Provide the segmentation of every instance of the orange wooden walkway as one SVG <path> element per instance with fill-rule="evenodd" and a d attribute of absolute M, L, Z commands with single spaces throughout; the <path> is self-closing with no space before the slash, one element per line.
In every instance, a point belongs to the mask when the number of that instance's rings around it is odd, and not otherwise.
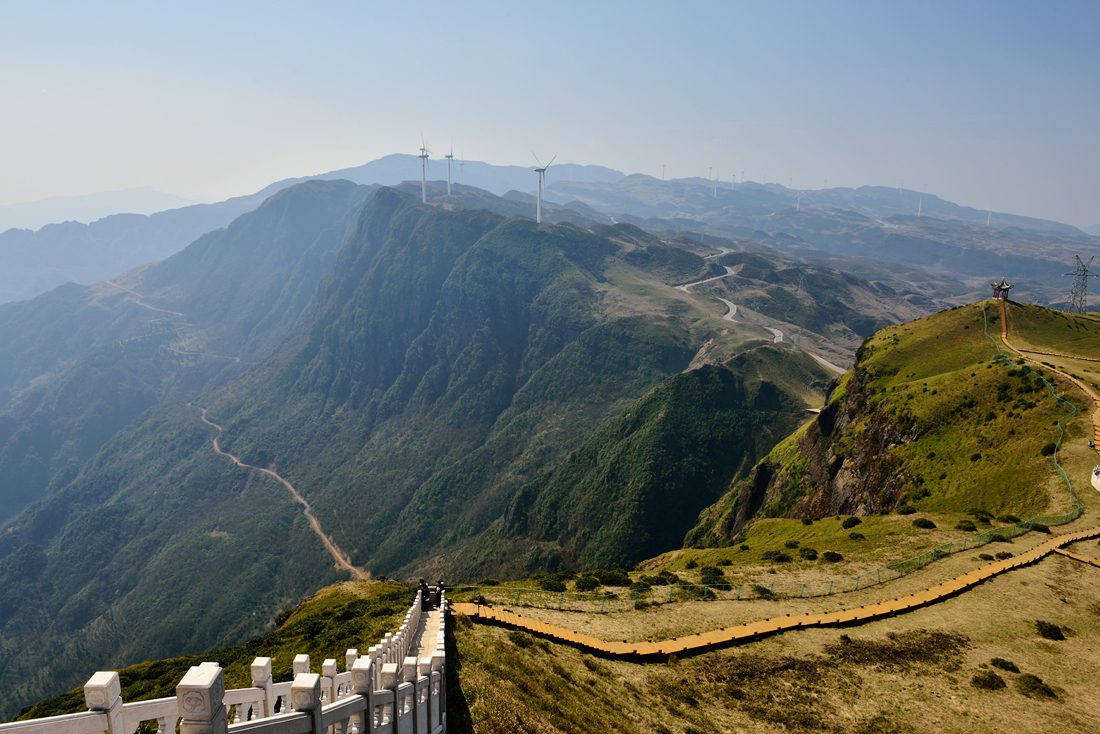
<path fill-rule="evenodd" d="M 910 611 L 942 600 L 979 584 L 996 575 L 1038 561 L 1053 552 L 1100 567 L 1100 562 L 1063 550 L 1063 546 L 1079 541 L 1100 536 L 1100 526 L 1086 530 L 1055 536 L 1032 549 L 1012 558 L 990 563 L 958 577 L 913 594 L 867 606 L 821 614 L 786 615 L 658 642 L 608 641 L 490 606 L 470 603 L 454 603 L 449 608 L 478 622 L 499 624 L 524 630 L 606 655 L 640 657 L 702 650 L 713 646 L 742 642 L 761 636 L 802 628 L 841 625 L 868 621 Z"/>

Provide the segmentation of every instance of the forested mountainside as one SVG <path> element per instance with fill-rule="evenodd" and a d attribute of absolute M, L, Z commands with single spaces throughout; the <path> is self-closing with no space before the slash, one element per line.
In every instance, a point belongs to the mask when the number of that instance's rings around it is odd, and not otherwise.
<path fill-rule="evenodd" d="M 28 301 L 0 306 L 0 466 L 0 520 L 7 519 L 53 487 L 64 486 L 107 440 L 148 408 L 166 400 L 183 400 L 231 380 L 268 354 L 314 306 L 317 283 L 328 269 L 361 207 L 374 190 L 344 182 L 309 182 L 283 191 L 227 227 L 208 233 L 171 258 L 90 286 L 67 285 Z"/>
<path fill-rule="evenodd" d="M 134 369 L 135 379 L 154 380 L 147 409 L 85 461 L 54 475 L 47 496 L 9 520 L 0 533 L 0 672 L 13 682 L 12 705 L 79 683 L 87 669 L 202 650 L 242 640 L 267 628 L 280 608 L 341 575 L 284 487 L 213 452 L 212 439 L 248 464 L 275 470 L 304 494 L 325 531 L 356 565 L 389 576 L 431 569 L 447 574 L 494 568 L 495 537 L 524 551 L 525 567 L 627 563 L 680 540 L 698 513 L 798 422 L 801 411 L 821 397 L 827 374 L 785 342 L 761 351 L 777 330 L 733 314 L 715 295 L 760 292 L 760 317 L 787 330 L 817 326 L 828 333 L 802 336 L 843 356 L 858 324 L 845 309 L 863 309 L 874 325 L 920 310 L 888 289 L 851 276 L 822 310 L 790 308 L 777 322 L 781 289 L 810 304 L 814 277 L 840 278 L 817 265 L 804 270 L 794 260 L 770 259 L 771 267 L 738 275 L 703 255 L 723 252 L 686 238 L 659 239 L 630 225 L 537 224 L 476 207 L 477 194 L 455 208 L 426 205 L 394 189 L 367 190 L 344 182 L 312 182 L 282 192 L 246 219 L 203 238 L 175 258 L 95 288 L 118 290 L 145 322 L 122 322 L 103 355 L 141 344 L 147 360 L 182 357 L 173 369 Z M 582 488 L 598 485 L 607 502 L 635 524 L 597 538 L 602 516 L 584 513 Z M 555 505 L 576 507 L 561 517 L 561 543 L 549 541 Z M 242 359 L 206 373 L 198 366 L 215 357 Z M 719 437 L 699 451 L 679 434 Z"/>

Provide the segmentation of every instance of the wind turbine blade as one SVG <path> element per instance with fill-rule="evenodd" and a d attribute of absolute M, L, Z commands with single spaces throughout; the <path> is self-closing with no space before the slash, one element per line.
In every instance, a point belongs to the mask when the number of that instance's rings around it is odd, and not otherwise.
<path fill-rule="evenodd" d="M 532 150 L 532 154 L 535 158 L 538 165 L 538 167 L 542 168 L 543 167 L 541 163 L 537 157 Z"/>
<path fill-rule="evenodd" d="M 546 168 L 548 168 L 556 159 L 556 154 L 550 161 L 547 165 Z"/>

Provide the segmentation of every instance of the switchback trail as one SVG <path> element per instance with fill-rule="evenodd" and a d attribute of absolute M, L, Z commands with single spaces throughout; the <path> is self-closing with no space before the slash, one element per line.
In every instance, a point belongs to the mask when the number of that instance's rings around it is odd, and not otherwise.
<path fill-rule="evenodd" d="M 136 304 L 147 309 L 160 313 L 168 314 L 168 315 L 183 318 L 184 314 L 164 309 L 154 307 L 143 302 L 143 295 L 130 289 L 113 282 L 110 280 L 106 280 L 105 283 L 133 295 L 137 298 Z M 164 316 L 150 321 L 151 324 L 157 321 L 168 320 L 168 316 Z"/>
<path fill-rule="evenodd" d="M 1060 553 L 1070 558 L 1100 567 L 1100 561 L 1063 550 L 1063 546 L 1100 535 L 1099 527 L 1057 536 L 1016 557 L 991 563 L 917 593 L 861 607 L 820 614 L 811 613 L 779 616 L 758 621 L 658 642 L 608 641 L 491 606 L 471 603 L 453 603 L 451 609 L 482 623 L 495 623 L 522 629 L 610 656 L 642 657 L 700 651 L 717 646 L 751 641 L 763 636 L 812 627 L 839 626 L 865 622 L 904 613 L 945 600 L 972 588 L 997 575 L 1039 561 L 1052 553 Z"/>
<path fill-rule="evenodd" d="M 237 457 L 220 449 L 216 435 L 212 441 L 214 451 L 218 454 L 230 458 L 237 466 L 257 471 L 274 479 L 282 484 L 292 495 L 294 499 L 304 507 L 303 513 L 306 517 L 312 529 L 318 536 L 334 559 L 337 567 L 342 568 L 350 573 L 353 580 L 369 580 L 371 576 L 369 571 L 350 564 L 350 557 L 336 545 L 329 536 L 325 534 L 319 522 L 313 514 L 311 506 L 296 490 L 289 482 L 273 471 L 244 463 Z M 215 429 L 220 433 L 224 429 L 206 418 L 206 408 L 199 407 L 202 421 Z"/>

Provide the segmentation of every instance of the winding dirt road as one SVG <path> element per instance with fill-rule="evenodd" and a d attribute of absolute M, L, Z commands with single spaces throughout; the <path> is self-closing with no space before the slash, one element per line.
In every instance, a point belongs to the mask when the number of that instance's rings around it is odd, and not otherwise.
<path fill-rule="evenodd" d="M 315 534 L 320 538 L 330 554 L 334 558 L 336 567 L 341 568 L 349 572 L 354 580 L 367 580 L 371 578 L 369 571 L 351 564 L 349 556 L 337 546 L 329 536 L 325 534 L 319 522 L 314 516 L 311 506 L 296 490 L 289 482 L 273 471 L 244 463 L 237 457 L 220 449 L 216 435 L 212 443 L 214 451 L 218 454 L 230 458 L 238 467 L 255 470 L 280 482 L 304 508 L 303 512 Z M 202 421 L 215 429 L 220 433 L 224 429 L 206 418 L 206 408 L 199 407 Z"/>

